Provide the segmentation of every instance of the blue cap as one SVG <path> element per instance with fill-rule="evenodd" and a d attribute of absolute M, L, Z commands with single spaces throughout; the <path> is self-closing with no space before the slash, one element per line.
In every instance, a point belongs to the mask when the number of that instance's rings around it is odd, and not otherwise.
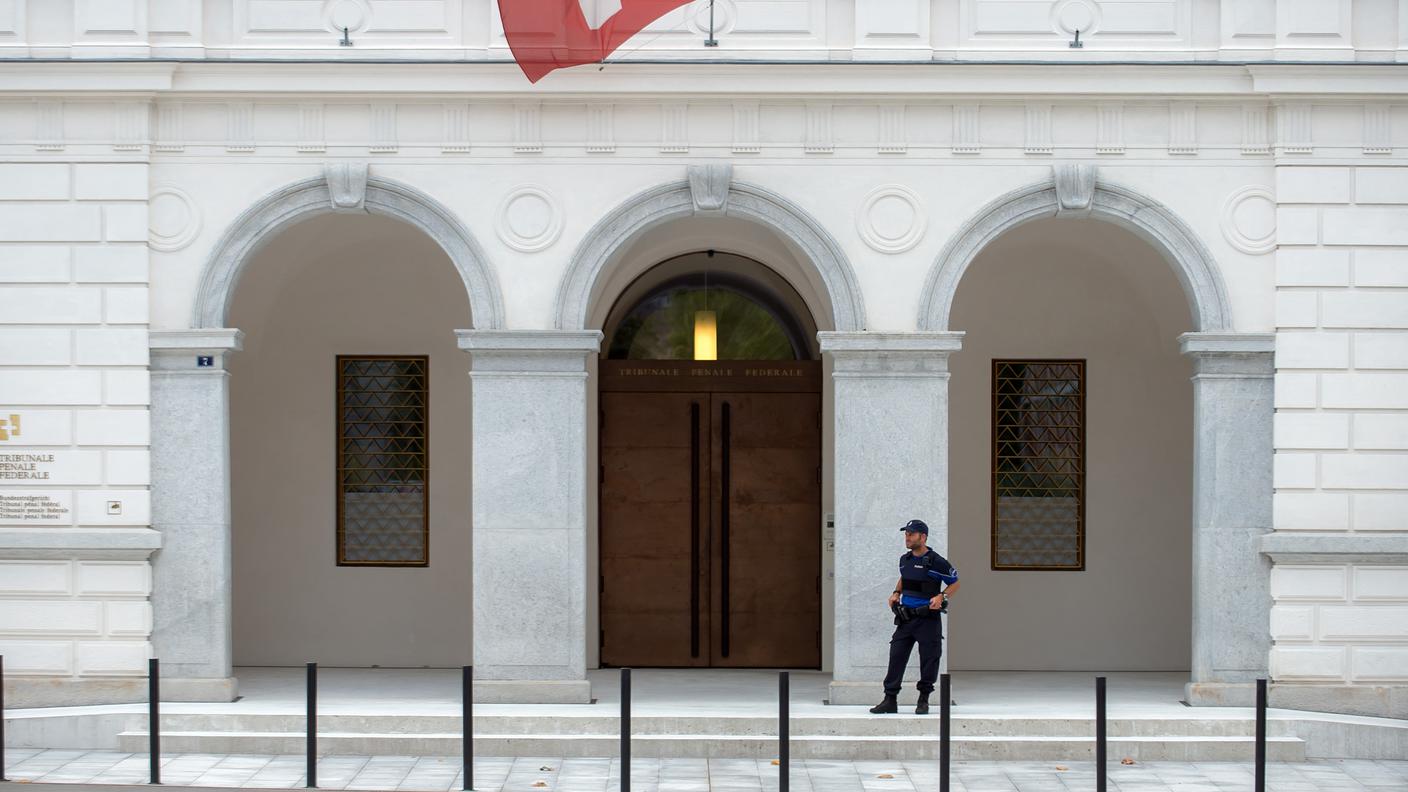
<path fill-rule="evenodd" d="M 905 532 L 917 532 L 927 535 L 929 532 L 927 524 L 920 520 L 913 518 L 900 529 Z"/>

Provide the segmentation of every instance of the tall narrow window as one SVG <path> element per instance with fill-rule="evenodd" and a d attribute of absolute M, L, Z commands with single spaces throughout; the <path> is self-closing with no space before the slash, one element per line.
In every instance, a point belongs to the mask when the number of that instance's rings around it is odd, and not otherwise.
<path fill-rule="evenodd" d="M 991 552 L 993 569 L 1058 570 L 1084 570 L 1085 436 L 1085 360 L 993 360 L 993 452 Z"/>
<path fill-rule="evenodd" d="M 337 356 L 338 443 L 337 558 L 338 565 L 385 566 L 428 566 L 428 356 Z"/>

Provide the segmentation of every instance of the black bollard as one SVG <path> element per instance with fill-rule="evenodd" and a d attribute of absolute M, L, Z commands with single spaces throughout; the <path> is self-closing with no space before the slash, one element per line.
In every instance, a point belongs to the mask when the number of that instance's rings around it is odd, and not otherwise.
<path fill-rule="evenodd" d="M 1267 680 L 1263 678 L 1257 680 L 1256 692 L 1255 733 L 1255 751 L 1254 788 L 1255 792 L 1265 792 L 1266 784 L 1266 748 L 1267 686 Z"/>
<path fill-rule="evenodd" d="M 1107 786 L 1107 772 L 1106 767 L 1107 755 L 1106 732 L 1106 677 L 1096 677 L 1096 786 L 1097 792 L 1106 792 Z"/>
<path fill-rule="evenodd" d="M 629 792 L 630 788 L 631 743 L 630 728 L 631 691 L 630 680 L 630 668 L 622 668 L 620 685 L 621 691 L 620 737 L 621 741 L 620 751 L 621 757 L 620 786 L 620 792 Z"/>
<path fill-rule="evenodd" d="M 472 666 L 462 666 L 462 762 L 463 790 L 473 790 L 473 733 L 472 710 Z"/>
<path fill-rule="evenodd" d="M 790 776 L 790 753 L 789 672 L 780 670 L 779 675 L 779 792 L 788 792 Z"/>
<path fill-rule="evenodd" d="M 940 676 L 940 727 L 939 786 L 940 792 L 950 792 L 950 785 L 951 738 L 950 733 L 951 679 L 950 674 L 945 673 Z"/>
<path fill-rule="evenodd" d="M 4 715 L 4 685 L 3 662 L 3 655 L 0 655 L 0 782 L 8 781 L 5 772 L 6 765 L 5 758 Z"/>
<path fill-rule="evenodd" d="M 317 664 L 309 661 L 306 665 L 306 788 L 317 788 L 316 765 L 317 761 L 316 714 L 317 680 Z"/>
<path fill-rule="evenodd" d="M 155 658 L 149 658 L 149 765 L 150 783 L 155 785 L 160 784 L 160 744 L 159 721 L 159 660 Z"/>

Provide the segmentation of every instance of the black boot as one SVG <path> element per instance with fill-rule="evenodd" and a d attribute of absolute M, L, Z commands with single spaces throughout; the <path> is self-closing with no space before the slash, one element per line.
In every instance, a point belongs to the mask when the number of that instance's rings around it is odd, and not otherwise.
<path fill-rule="evenodd" d="M 881 702 L 868 711 L 873 714 L 892 714 L 898 712 L 896 696 L 888 694 L 886 694 Z"/>
<path fill-rule="evenodd" d="M 925 715 L 929 713 L 929 693 L 925 692 L 920 692 L 915 711 L 915 714 L 921 715 Z"/>

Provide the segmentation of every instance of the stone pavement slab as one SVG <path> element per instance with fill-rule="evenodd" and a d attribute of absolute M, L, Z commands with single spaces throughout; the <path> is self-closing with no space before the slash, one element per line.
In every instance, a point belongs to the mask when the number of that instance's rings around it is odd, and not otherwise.
<path fill-rule="evenodd" d="M 20 792 L 22 784 L 81 785 L 82 792 L 125 792 L 126 787 L 147 783 L 148 756 L 141 753 L 11 748 L 6 752 L 6 784 L 0 784 L 0 792 Z M 482 757 L 474 760 L 475 789 L 479 792 L 618 792 L 621 762 L 608 758 Z M 368 757 L 333 756 L 318 760 L 319 789 L 449 792 L 463 788 L 460 759 L 449 757 L 374 756 Z M 765 759 L 634 759 L 631 764 L 631 792 L 778 792 L 778 767 Z M 304 757 L 194 754 L 164 756 L 161 777 L 166 789 L 300 789 L 305 785 Z M 807 760 L 792 763 L 789 792 L 931 792 L 938 789 L 938 767 L 935 761 L 877 761 Z M 1400 792 L 1408 789 L 1408 760 L 1315 760 L 1303 763 L 1267 765 L 1269 792 Z M 954 762 L 951 768 L 952 792 L 1094 792 L 1096 767 L 1089 762 Z M 1152 762 L 1109 766 L 1110 792 L 1251 792 L 1254 768 L 1248 763 L 1200 762 Z"/>

